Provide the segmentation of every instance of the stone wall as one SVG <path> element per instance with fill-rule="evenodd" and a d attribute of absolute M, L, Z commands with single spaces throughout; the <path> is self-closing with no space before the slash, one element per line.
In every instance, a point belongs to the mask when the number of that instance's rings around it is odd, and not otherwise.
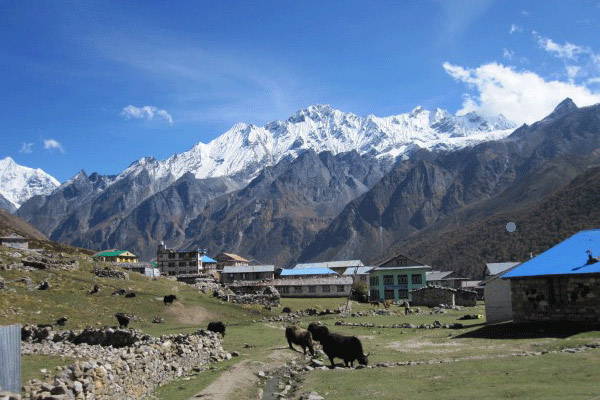
<path fill-rule="evenodd" d="M 512 310 L 511 295 L 510 281 L 505 279 L 497 278 L 486 282 L 484 291 L 486 319 L 486 323 L 491 324 L 513 320 Z"/>
<path fill-rule="evenodd" d="M 207 363 L 231 358 L 231 354 L 224 352 L 218 336 L 212 332 L 200 330 L 194 334 L 184 335 L 169 335 L 153 338 L 134 330 L 120 330 L 107 328 L 78 331 L 53 332 L 47 328 L 28 327 L 23 330 L 29 333 L 22 345 L 22 354 L 37 354 L 60 355 L 81 359 L 69 366 L 61 369 L 53 379 L 45 381 L 32 380 L 24 384 L 25 399 L 39 399 L 50 398 L 81 399 L 114 399 L 118 398 L 137 399 L 146 397 L 157 387 L 190 372 L 203 370 Z M 101 345 L 88 344 L 87 342 L 105 344 Z M 74 343 L 78 337 L 79 343 Z M 114 344 L 122 347 L 115 348 Z"/>
<path fill-rule="evenodd" d="M 100 268 L 98 267 L 94 267 L 93 271 L 96 276 L 100 277 L 113 278 L 125 280 L 129 280 L 129 276 L 128 273 L 113 268 L 107 267 Z"/>
<path fill-rule="evenodd" d="M 517 323 L 527 322 L 558 321 L 565 321 L 598 323 L 600 319 L 600 274 L 586 274 L 557 277 L 538 277 L 518 278 L 510 279 L 512 295 L 513 321 Z"/>
<path fill-rule="evenodd" d="M 443 304 L 452 307 L 456 306 L 471 307 L 476 306 L 477 294 L 475 291 L 456 289 L 438 286 L 429 286 L 411 291 L 412 297 L 411 305 L 433 307 Z"/>

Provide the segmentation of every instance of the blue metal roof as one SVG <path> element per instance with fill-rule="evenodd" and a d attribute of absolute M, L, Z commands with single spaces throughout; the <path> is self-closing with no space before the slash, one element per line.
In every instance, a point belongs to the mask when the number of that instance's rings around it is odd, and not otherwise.
<path fill-rule="evenodd" d="M 302 269 L 283 269 L 281 272 L 281 276 L 290 276 L 311 275 L 337 275 L 336 272 L 328 268 L 304 268 Z"/>
<path fill-rule="evenodd" d="M 201 257 L 201 261 L 204 263 L 216 263 L 217 261 L 211 258 L 206 255 L 204 255 Z"/>
<path fill-rule="evenodd" d="M 600 229 L 595 230 L 588 230 L 579 232 L 534 258 L 525 262 L 502 276 L 502 278 L 511 278 L 550 275 L 564 275 L 577 274 L 600 273 L 600 262 L 588 264 L 588 257 L 587 250 L 591 250 L 592 254 L 596 257 L 600 256 Z"/>

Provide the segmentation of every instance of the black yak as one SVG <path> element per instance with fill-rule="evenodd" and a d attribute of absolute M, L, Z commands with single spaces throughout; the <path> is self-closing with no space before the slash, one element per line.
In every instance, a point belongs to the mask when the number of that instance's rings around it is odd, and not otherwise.
<path fill-rule="evenodd" d="M 66 323 L 68 319 L 66 317 L 62 317 L 56 320 L 56 324 L 59 326 L 65 326 L 65 322 Z"/>
<path fill-rule="evenodd" d="M 163 300 L 165 305 L 165 307 L 168 303 L 170 304 L 174 303 L 172 302 L 177 299 L 176 296 L 171 294 L 172 295 L 168 295 L 164 296 Z"/>
<path fill-rule="evenodd" d="M 93 294 L 98 293 L 100 289 L 99 285 L 95 284 L 93 288 L 87 292 L 89 293 L 87 294 Z"/>
<path fill-rule="evenodd" d="M 130 292 L 126 294 L 125 297 L 128 298 L 132 298 L 136 297 L 136 293 L 134 292 Z"/>
<path fill-rule="evenodd" d="M 284 307 L 282 311 L 284 313 L 291 313 L 292 311 L 290 307 Z"/>
<path fill-rule="evenodd" d="M 114 315 L 117 319 L 119 323 L 119 328 L 125 328 L 128 326 L 129 322 L 135 319 L 135 316 L 132 314 L 118 313 Z"/>
<path fill-rule="evenodd" d="M 356 336 L 344 336 L 333 333 L 329 333 L 320 338 L 320 342 L 323 348 L 323 350 L 330 360 L 333 368 L 335 366 L 334 361 L 335 357 L 343 359 L 346 367 L 352 366 L 355 359 L 362 365 L 368 365 L 368 354 L 364 354 L 361 342 Z"/>
<path fill-rule="evenodd" d="M 219 321 L 215 322 L 210 322 L 208 325 L 207 330 L 217 333 L 221 333 L 222 337 L 226 336 L 225 335 L 225 332 L 226 326 L 223 322 Z"/>
<path fill-rule="evenodd" d="M 285 331 L 285 335 L 289 345 L 291 349 L 295 350 L 291 343 L 293 343 L 301 346 L 305 356 L 307 347 L 313 357 L 315 353 L 312 338 L 312 334 L 307 330 L 303 329 L 296 325 L 292 325 L 287 327 Z"/>
<path fill-rule="evenodd" d="M 308 331 L 311 332 L 313 340 L 315 340 L 321 342 L 323 337 L 324 337 L 329 334 L 329 331 L 327 327 L 316 322 L 311 322 L 308 327 Z"/>

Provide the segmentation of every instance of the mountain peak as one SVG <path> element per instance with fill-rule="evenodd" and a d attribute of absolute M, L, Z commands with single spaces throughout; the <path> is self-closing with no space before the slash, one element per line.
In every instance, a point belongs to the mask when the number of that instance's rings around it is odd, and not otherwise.
<path fill-rule="evenodd" d="M 35 195 L 48 194 L 59 186 L 59 182 L 53 177 L 41 170 L 22 166 L 17 163 L 9 156 L 0 161 L 0 194 L 17 208 L 27 200 Z"/>
<path fill-rule="evenodd" d="M 556 106 L 555 109 L 544 119 L 554 119 L 560 117 L 578 109 L 577 105 L 574 102 L 571 98 L 567 97 Z"/>

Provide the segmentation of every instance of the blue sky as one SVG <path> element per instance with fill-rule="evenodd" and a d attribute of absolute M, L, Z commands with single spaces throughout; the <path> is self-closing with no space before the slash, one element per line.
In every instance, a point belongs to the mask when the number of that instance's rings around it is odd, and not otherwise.
<path fill-rule="evenodd" d="M 70 1 L 0 1 L 0 159 L 9 156 L 22 165 L 41 168 L 63 182 L 82 170 L 114 175 L 142 156 L 161 158 L 187 150 L 199 141 L 208 142 L 240 121 L 262 125 L 272 120 L 283 119 L 311 104 L 326 103 L 344 111 L 382 116 L 407 112 L 419 105 L 461 113 L 475 110 L 487 115 L 501 113 L 519 123 L 532 122 L 546 114 L 559 100 L 570 95 L 580 106 L 600 102 L 600 0 L 596 1 L 437 1 L 271 1 L 158 2 Z"/>

